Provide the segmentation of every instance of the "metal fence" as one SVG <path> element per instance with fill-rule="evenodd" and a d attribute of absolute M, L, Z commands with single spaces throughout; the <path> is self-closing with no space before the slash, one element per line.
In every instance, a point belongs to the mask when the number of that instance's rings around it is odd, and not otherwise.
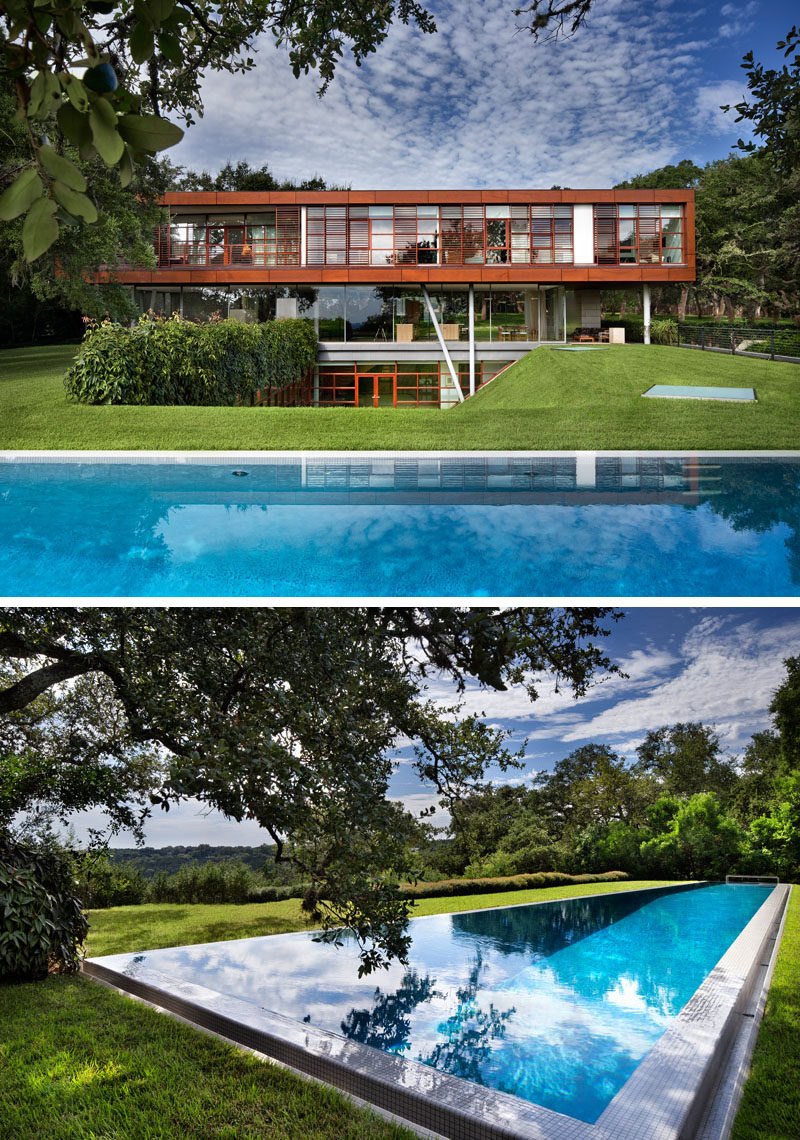
<path fill-rule="evenodd" d="M 755 356 L 775 360 L 800 362 L 800 329 L 762 329 L 721 326 L 709 326 L 678 324 L 678 339 L 680 346 L 739 355 Z"/>

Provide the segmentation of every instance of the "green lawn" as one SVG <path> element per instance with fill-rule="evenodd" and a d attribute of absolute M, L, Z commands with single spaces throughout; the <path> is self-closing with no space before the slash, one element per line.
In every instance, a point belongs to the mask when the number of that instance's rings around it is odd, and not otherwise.
<path fill-rule="evenodd" d="M 0 1088 L 0 1136 L 38 1140 L 305 1140 L 410 1140 L 410 1133 L 355 1107 L 333 1090 L 311 1084 L 216 1041 L 86 979 L 50 977 L 46 982 L 0 987 Z M 800 1113 L 800 894 L 794 891 L 765 1019 L 758 1040 L 753 1072 L 736 1122 L 733 1140 L 788 1140 L 799 1135 Z M 93 955 L 218 938 L 233 938 L 300 928 L 303 922 L 296 901 L 248 906 L 153 906 L 92 912 L 89 951 Z M 627 882 L 423 901 L 415 907 L 419 914 L 653 886 L 651 882 Z"/>
<path fill-rule="evenodd" d="M 800 438 L 800 366 L 657 346 L 628 345 L 590 353 L 568 353 L 539 348 L 462 406 L 448 411 L 416 409 L 315 409 L 86 406 L 67 402 L 61 378 L 74 352 L 72 345 L 0 351 L 0 449 L 309 449 L 358 450 L 381 449 L 795 449 Z M 730 403 L 641 399 L 641 393 L 653 383 L 688 383 L 755 387 L 759 402 L 743 406 Z"/>
<path fill-rule="evenodd" d="M 789 1140 L 800 1137 L 800 888 L 794 886 L 789 903 L 784 933 L 768 998 L 764 1019 L 760 1028 L 753 1059 L 752 1068 L 734 1125 L 731 1140 Z"/>

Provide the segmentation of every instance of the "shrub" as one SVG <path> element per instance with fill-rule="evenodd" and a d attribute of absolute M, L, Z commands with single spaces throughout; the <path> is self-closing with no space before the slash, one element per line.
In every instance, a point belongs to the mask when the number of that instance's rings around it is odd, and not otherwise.
<path fill-rule="evenodd" d="M 128 905 L 137 905 L 144 902 L 148 894 L 148 883 L 137 869 L 113 864 L 107 856 L 100 856 L 85 860 L 79 874 L 79 892 L 85 906 L 91 909 Z"/>
<path fill-rule="evenodd" d="M 64 378 L 68 395 L 81 402 L 95 404 L 176 405 L 221 406 L 250 401 L 257 390 L 264 388 L 285 388 L 301 379 L 317 358 L 317 341 L 312 324 L 301 320 L 274 321 L 255 326 L 229 320 L 199 324 L 180 320 L 143 317 L 133 329 L 109 322 L 89 326 L 75 362 Z"/>
<path fill-rule="evenodd" d="M 252 896 L 255 890 L 276 890 L 258 886 L 259 877 L 243 863 L 228 861 L 198 865 L 194 863 L 188 864 L 172 875 L 161 872 L 157 873 L 150 883 L 147 895 L 149 902 L 190 903 L 231 903 L 238 904 L 250 901 L 275 901 L 266 899 L 254 900 Z"/>
<path fill-rule="evenodd" d="M 71 857 L 54 843 L 24 844 L 5 838 L 0 840 L 0 980 L 29 980 L 44 978 L 49 971 L 74 972 L 79 968 L 82 945 L 89 927 L 76 890 L 77 884 Z"/>
<path fill-rule="evenodd" d="M 677 322 L 672 318 L 658 318 L 651 320 L 650 329 L 651 342 L 663 345 L 676 345 L 678 342 L 678 331 Z"/>
<path fill-rule="evenodd" d="M 444 897 L 523 890 L 577 884 L 623 881 L 629 878 L 627 873 L 620 871 L 612 871 L 596 875 L 587 874 L 577 875 L 549 871 L 531 874 L 488 878 L 473 878 L 441 880 L 437 882 L 423 882 L 402 885 L 399 892 L 403 898 L 414 900 L 424 898 Z"/>

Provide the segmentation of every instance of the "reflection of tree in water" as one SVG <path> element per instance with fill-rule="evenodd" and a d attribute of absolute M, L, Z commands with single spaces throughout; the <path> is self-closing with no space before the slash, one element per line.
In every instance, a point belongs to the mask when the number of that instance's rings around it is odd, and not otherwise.
<path fill-rule="evenodd" d="M 493 1050 L 493 1043 L 505 1037 L 506 1023 L 516 1011 L 514 1007 L 502 1012 L 491 1003 L 488 1008 L 481 1008 L 477 1002 L 477 995 L 480 988 L 479 979 L 483 964 L 483 957 L 478 950 L 466 985 L 457 991 L 458 1006 L 454 1013 L 438 1027 L 448 1040 L 439 1044 L 426 1056 L 420 1055 L 419 1060 L 441 1071 L 481 1084 L 484 1083 L 483 1070 Z"/>
<path fill-rule="evenodd" d="M 342 1033 L 351 1040 L 386 1051 L 393 1049 L 397 1051 L 408 1047 L 410 1032 L 409 1014 L 419 1005 L 439 995 L 435 989 L 435 979 L 428 974 L 422 979 L 415 970 L 408 970 L 404 976 L 399 988 L 392 994 L 384 994 L 379 987 L 375 989 L 373 1009 L 351 1010 L 341 1025 Z"/>
<path fill-rule="evenodd" d="M 535 958 L 549 957 L 565 947 L 575 943 L 635 912 L 657 895 L 655 891 L 644 897 L 632 891 L 612 895 L 560 900 L 534 906 L 524 905 L 483 912 L 479 911 L 452 915 L 452 928 L 454 937 L 465 936 L 470 940 L 479 939 L 504 955 L 528 952 Z"/>
<path fill-rule="evenodd" d="M 716 514 L 727 521 L 735 532 L 765 533 L 782 522 L 791 532 L 785 542 L 791 579 L 795 583 L 800 582 L 800 468 L 797 463 L 768 461 L 733 462 L 727 463 L 721 462 L 721 483 L 714 495 L 701 496 L 702 501 Z"/>

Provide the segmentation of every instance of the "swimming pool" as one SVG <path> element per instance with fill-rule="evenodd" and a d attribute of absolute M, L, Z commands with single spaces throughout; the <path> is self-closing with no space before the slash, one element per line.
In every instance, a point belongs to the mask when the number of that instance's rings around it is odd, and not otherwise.
<path fill-rule="evenodd" d="M 453 597 L 800 596 L 800 455 L 768 456 L 556 454 L 404 455 L 305 454 L 155 455 L 135 461 L 120 456 L 7 455 L 0 465 L 0 594 L 9 597 Z"/>
<path fill-rule="evenodd" d="M 380 1072 L 382 1063 L 394 1063 L 401 1087 L 428 1089 L 482 1092 L 501 1113 L 509 1100 L 527 1102 L 533 1113 L 592 1125 L 602 1117 L 646 1056 L 650 1054 L 712 972 L 724 974 L 723 962 L 742 942 L 742 931 L 772 921 L 781 888 L 719 884 L 637 891 L 412 919 L 412 943 L 407 964 L 358 980 L 358 949 L 346 941 L 341 949 L 314 942 L 310 934 L 301 933 L 105 957 L 87 962 L 87 969 L 136 992 L 142 986 L 186 996 L 225 1015 L 247 1020 L 247 1009 L 268 1017 L 272 1032 L 317 1044 L 327 1059 L 336 1053 L 335 1041 L 352 1046 Z M 425 1077 L 432 1069 L 441 1078 L 435 1086 Z M 715 1001 L 703 998 L 706 1014 Z"/>

